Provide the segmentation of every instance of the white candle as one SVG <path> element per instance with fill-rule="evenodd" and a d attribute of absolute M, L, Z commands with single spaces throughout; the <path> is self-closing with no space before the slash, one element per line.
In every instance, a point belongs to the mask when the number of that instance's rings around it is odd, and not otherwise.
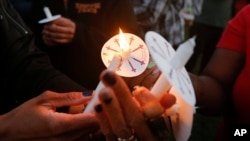
<path fill-rule="evenodd" d="M 119 37 L 117 37 L 118 35 L 113 36 L 112 38 L 105 43 L 102 49 L 101 56 L 105 65 L 107 66 L 107 69 L 115 71 L 119 66 L 119 71 L 117 71 L 117 74 L 128 77 L 139 75 L 141 73 L 146 69 L 147 65 L 143 65 L 148 63 L 149 57 L 149 53 L 143 41 L 138 37 L 134 35 L 126 33 L 126 37 L 131 41 L 128 43 L 120 28 L 120 32 Z M 94 112 L 94 107 L 99 101 L 99 94 L 100 90 L 104 87 L 104 84 L 100 81 L 94 93 L 93 97 L 85 109 L 84 112 Z M 143 54 L 144 60 L 140 60 L 140 58 Z M 111 63 L 109 63 L 109 62 L 112 56 L 112 60 Z M 134 62 L 130 61 L 132 60 L 136 61 Z M 133 50 L 130 49 L 133 48 Z M 124 65 L 125 67 L 122 66 Z"/>
<path fill-rule="evenodd" d="M 188 39 L 187 41 L 182 44 L 177 48 L 176 53 L 170 61 L 171 66 L 177 71 L 177 72 L 184 67 L 186 63 L 189 59 L 193 53 L 193 51 L 195 44 L 195 37 Z M 164 94 L 165 93 L 170 90 L 171 86 L 170 82 L 167 80 L 163 73 L 162 73 L 154 85 L 151 90 L 151 93 L 156 96 L 156 97 L 160 99 Z"/>
<path fill-rule="evenodd" d="M 41 24 L 47 23 L 57 19 L 61 17 L 61 15 L 55 15 L 53 16 L 49 8 L 45 6 L 43 9 L 43 10 L 45 14 L 46 18 L 39 20 L 38 23 Z"/>
<path fill-rule="evenodd" d="M 49 8 L 48 7 L 44 7 L 44 9 L 43 9 L 45 14 L 47 18 L 52 18 L 52 15 Z"/>
<path fill-rule="evenodd" d="M 98 105 L 99 99 L 99 93 L 102 88 L 104 88 L 104 84 L 100 81 L 97 87 L 94 92 L 94 96 L 93 97 L 86 107 L 84 111 L 84 113 L 87 113 L 94 112 L 94 107 L 97 103 Z M 107 69 L 115 71 L 119 66 L 121 62 L 122 59 L 120 55 L 114 55 L 114 56 L 110 64 Z"/>
<path fill-rule="evenodd" d="M 179 70 L 183 68 L 191 56 L 192 56 L 195 45 L 195 37 L 192 37 L 182 44 L 177 48 L 176 53 L 172 59 L 171 59 L 170 63 L 175 70 Z"/>
<path fill-rule="evenodd" d="M 151 89 L 151 93 L 156 97 L 159 99 L 167 92 L 170 90 L 171 86 L 171 85 L 166 78 L 162 72 L 161 74 L 157 80 L 154 85 Z"/>

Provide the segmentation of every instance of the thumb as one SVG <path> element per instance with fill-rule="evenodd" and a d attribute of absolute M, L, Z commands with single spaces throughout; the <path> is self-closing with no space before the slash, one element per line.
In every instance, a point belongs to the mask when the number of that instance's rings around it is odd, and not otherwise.
<path fill-rule="evenodd" d="M 62 93 L 58 93 L 50 91 L 46 91 L 40 95 L 40 102 L 43 103 L 47 103 L 51 104 L 55 107 L 59 107 L 70 106 L 76 105 L 83 104 L 90 100 L 91 97 L 87 97 L 82 95 L 82 92 L 74 92 Z"/>

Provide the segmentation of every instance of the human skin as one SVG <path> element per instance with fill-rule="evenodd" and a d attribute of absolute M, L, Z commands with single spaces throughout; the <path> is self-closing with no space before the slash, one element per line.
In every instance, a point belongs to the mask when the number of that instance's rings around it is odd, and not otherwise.
<path fill-rule="evenodd" d="M 60 140 L 69 141 L 80 139 L 86 140 L 89 138 L 89 134 L 95 132 L 99 127 L 97 120 L 94 114 L 81 113 L 77 114 L 73 114 L 58 112 L 55 110 L 59 107 L 78 105 L 84 103 L 90 98 L 82 96 L 82 92 L 61 93 L 57 93 L 50 91 L 46 91 L 38 96 L 24 103 L 18 107 L 9 112 L 5 114 L 0 116 L 0 125 L 1 123 L 0 132 L 0 140 L 9 140 L 11 141 L 16 140 L 20 141 L 24 140 L 33 141 L 33 140 L 40 141 L 44 140 L 49 141 L 62 141 Z"/>
<path fill-rule="evenodd" d="M 147 123 L 148 118 L 155 117 L 155 114 L 156 113 L 148 112 L 146 111 L 153 111 L 149 109 L 160 108 L 158 115 L 159 117 L 164 111 L 164 106 L 160 103 L 171 103 L 172 105 L 176 102 L 169 101 L 169 99 L 163 99 L 163 101 L 159 102 L 155 96 L 152 100 L 153 95 L 144 87 L 137 88 L 132 94 L 125 82 L 122 78 L 112 71 L 104 70 L 100 76 L 101 81 L 107 86 L 100 91 L 99 96 L 100 103 L 95 108 L 98 119 L 99 119 L 101 128 L 106 137 L 111 141 L 119 137 L 122 138 L 127 139 L 133 135 L 139 140 L 148 141 L 152 141 L 157 140 L 151 131 Z M 146 107 L 146 103 L 152 103 Z M 173 96 L 169 94 L 165 94 L 169 96 L 167 97 Z M 103 120 L 106 118 L 108 120 Z M 154 116 L 150 116 L 153 114 Z"/>
<path fill-rule="evenodd" d="M 231 97 L 230 94 L 233 88 L 234 82 L 237 77 L 243 66 L 244 60 L 244 55 L 238 52 L 225 49 L 217 48 L 214 53 L 208 64 L 203 71 L 201 75 L 197 75 L 191 74 L 190 75 L 195 91 L 197 102 L 197 107 L 198 105 L 197 112 L 207 115 L 221 115 L 225 113 L 226 109 L 230 109 L 228 106 Z"/>
<path fill-rule="evenodd" d="M 59 44 L 63 44 L 71 42 L 75 35 L 76 25 L 73 21 L 69 19 L 64 17 L 61 17 L 57 19 L 44 25 L 44 28 L 42 32 L 42 37 L 45 44 L 49 46 L 55 46 Z"/>

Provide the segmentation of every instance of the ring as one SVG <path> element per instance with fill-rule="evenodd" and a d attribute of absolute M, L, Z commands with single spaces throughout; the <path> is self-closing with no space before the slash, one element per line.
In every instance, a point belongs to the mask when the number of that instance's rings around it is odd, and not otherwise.
<path fill-rule="evenodd" d="M 129 138 L 125 139 L 121 138 L 117 138 L 117 141 L 137 141 L 136 137 L 132 134 Z"/>

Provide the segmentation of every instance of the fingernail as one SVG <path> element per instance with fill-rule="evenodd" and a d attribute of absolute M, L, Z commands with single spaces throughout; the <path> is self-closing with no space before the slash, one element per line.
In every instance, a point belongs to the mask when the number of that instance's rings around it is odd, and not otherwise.
<path fill-rule="evenodd" d="M 94 108 L 97 113 L 101 113 L 103 109 L 101 104 L 99 104 L 94 107 L 96 108 Z"/>
<path fill-rule="evenodd" d="M 103 78 L 105 81 L 106 82 L 111 85 L 113 85 L 117 82 L 116 81 L 114 74 L 110 72 L 108 72 L 104 74 Z"/>
<path fill-rule="evenodd" d="M 103 98 L 105 99 L 103 100 L 105 104 L 110 104 L 112 101 L 112 97 L 105 97 L 107 98 Z"/>
<path fill-rule="evenodd" d="M 111 91 L 107 90 L 109 89 L 104 89 L 100 94 L 100 100 L 104 102 L 106 104 L 110 104 L 112 101 L 112 96 Z"/>
<path fill-rule="evenodd" d="M 85 96 L 91 96 L 93 92 L 93 90 L 87 90 L 82 93 L 84 97 Z"/>

